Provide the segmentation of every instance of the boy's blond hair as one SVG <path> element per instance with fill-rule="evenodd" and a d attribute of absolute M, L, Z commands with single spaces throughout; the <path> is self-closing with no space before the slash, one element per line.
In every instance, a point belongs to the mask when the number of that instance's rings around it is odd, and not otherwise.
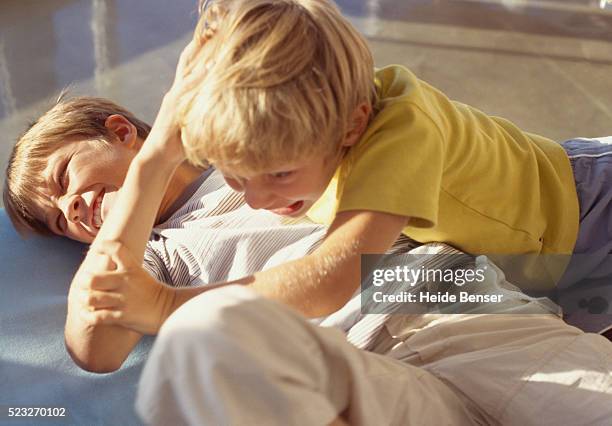
<path fill-rule="evenodd" d="M 112 132 L 104 126 L 109 115 L 121 114 L 136 127 L 138 136 L 144 140 L 150 132 L 150 126 L 125 109 L 105 99 L 89 97 L 78 97 L 65 100 L 62 96 L 54 106 L 33 123 L 17 142 L 9 158 L 3 195 L 4 206 L 13 224 L 21 235 L 32 233 L 49 236 L 51 233 L 36 206 L 35 201 L 42 201 L 44 197 L 39 189 L 47 186 L 42 173 L 46 167 L 50 155 L 61 146 L 76 140 L 109 143 L 113 137 Z"/>
<path fill-rule="evenodd" d="M 307 158 L 330 155 L 339 151 L 341 143 L 349 127 L 351 114 L 362 103 L 374 104 L 375 100 L 374 67 L 372 56 L 365 40 L 342 15 L 334 3 L 326 0 L 216 0 L 204 3 L 194 38 L 204 49 L 198 60 L 205 61 L 208 70 L 202 73 L 202 80 L 195 89 L 184 98 L 179 108 L 185 148 L 188 159 L 196 164 L 206 161 L 248 173 L 258 173 Z"/>

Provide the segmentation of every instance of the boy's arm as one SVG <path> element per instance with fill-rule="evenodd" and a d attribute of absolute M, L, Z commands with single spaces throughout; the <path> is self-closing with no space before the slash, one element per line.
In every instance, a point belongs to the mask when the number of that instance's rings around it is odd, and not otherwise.
<path fill-rule="evenodd" d="M 106 259 L 95 251 L 95 245 L 100 242 L 109 241 L 119 241 L 129 249 L 140 265 L 143 260 L 145 247 L 164 193 L 171 178 L 182 157 L 178 155 L 172 156 L 157 149 L 162 138 L 177 137 L 173 127 L 167 126 L 162 117 L 161 123 L 155 127 L 130 167 L 123 186 L 119 191 L 116 203 L 103 224 L 84 261 L 71 284 L 70 293 L 76 295 L 79 289 L 88 284 L 91 272 L 111 271 L 115 268 L 105 268 Z M 100 324 L 85 320 L 84 315 L 88 308 L 82 303 L 77 302 L 75 297 L 70 298 L 65 329 L 65 343 L 68 351 L 77 365 L 84 369 L 101 373 L 113 371 L 119 368 L 143 335 L 122 326 Z M 159 115 L 164 113 L 163 105 Z M 141 167 L 141 163 L 149 166 Z"/>
<path fill-rule="evenodd" d="M 138 265 L 142 263 L 145 249 L 155 218 L 168 184 L 174 172 L 182 160 L 182 153 L 176 154 L 158 149 L 167 139 L 179 137 L 175 127 L 171 125 L 165 115 L 165 107 L 171 99 L 167 98 L 161 108 L 154 127 L 140 151 L 132 162 L 123 185 L 119 191 L 115 205 L 104 222 L 84 261 L 80 267 L 71 284 L 68 310 L 65 331 L 65 341 L 67 349 L 76 363 L 84 369 L 100 372 L 112 371 L 119 368 L 139 340 L 142 335 L 121 326 L 98 324 L 85 320 L 84 315 L 89 308 L 86 301 L 77 302 L 77 294 L 90 285 L 92 272 L 98 273 L 115 270 L 115 266 L 110 265 L 108 256 L 101 255 L 95 248 L 97 244 L 107 241 L 119 241 L 131 252 Z"/>
<path fill-rule="evenodd" d="M 200 83 L 208 68 L 207 64 L 201 57 L 205 50 L 201 41 L 192 40 L 181 53 L 172 87 L 164 97 L 151 131 L 141 149 L 132 162 L 112 209 L 98 233 L 95 241 L 112 241 L 122 243 L 140 263 L 143 259 L 144 250 L 162 200 L 174 171 L 185 158 L 181 137 L 180 124 L 177 120 L 177 106 L 182 98 Z"/>
<path fill-rule="evenodd" d="M 140 263 L 143 259 L 144 250 L 162 200 L 172 176 L 179 164 L 185 160 L 176 108 L 183 96 L 201 81 L 203 75 L 208 65 L 198 57 L 203 53 L 202 44 L 193 41 L 188 44 L 180 55 L 173 85 L 164 97 L 151 131 L 142 147 L 130 165 L 128 172 L 111 211 L 97 234 L 96 241 L 113 241 L 122 243 Z"/>
<path fill-rule="evenodd" d="M 108 257 L 97 259 L 94 265 L 90 259 L 83 262 L 72 283 L 68 296 L 68 309 L 65 330 L 65 345 L 71 357 L 78 366 L 85 370 L 98 373 L 106 373 L 118 370 L 143 335 L 124 327 L 116 325 L 93 325 L 87 318 L 87 300 L 82 300 L 88 296 L 83 290 L 95 272 L 99 273 L 114 269 L 114 265 L 110 264 Z"/>
<path fill-rule="evenodd" d="M 99 325 L 91 326 L 80 322 L 77 315 L 69 312 L 65 327 L 65 345 L 73 361 L 81 368 L 88 371 L 98 373 L 108 373 L 118 370 L 141 338 L 142 334 L 121 326 L 109 325 Z"/>
<path fill-rule="evenodd" d="M 318 317 L 331 314 L 341 308 L 350 298 L 361 282 L 360 254 L 385 253 L 396 240 L 407 222 L 408 218 L 391 214 L 371 211 L 348 211 L 339 213 L 332 224 L 322 245 L 311 254 L 305 257 L 227 284 L 237 283 L 248 285 L 264 296 L 281 302 L 293 307 L 308 317 Z M 180 288 L 175 290 L 173 310 L 198 294 L 208 289 L 202 288 Z"/>
<path fill-rule="evenodd" d="M 311 255 L 235 281 L 191 288 L 177 288 L 162 286 L 156 289 L 151 285 L 143 285 L 142 280 L 134 277 L 133 273 L 140 269 L 125 246 L 119 243 L 107 242 L 101 243 L 97 248 L 116 263 L 124 265 L 116 272 L 105 274 L 96 282 L 91 285 L 91 294 L 112 294 L 114 298 L 107 302 L 94 301 L 90 303 L 92 321 L 98 324 L 119 325 L 147 333 L 156 333 L 168 316 L 189 300 L 204 292 L 227 285 L 236 284 L 249 285 L 263 296 L 280 302 L 292 307 L 308 317 L 321 317 L 335 312 L 347 302 L 360 284 L 360 255 L 368 253 L 384 253 L 389 249 L 400 233 L 408 218 L 395 215 L 370 211 L 351 211 L 338 214 L 321 246 Z"/>
<path fill-rule="evenodd" d="M 174 153 L 167 149 L 173 143 L 167 143 L 167 139 L 177 139 L 180 147 L 180 133 L 170 124 L 171 118 L 166 118 L 171 112 L 166 113 L 168 103 L 173 102 L 171 98 L 166 98 L 163 103 L 151 132 L 130 166 L 122 187 L 119 191 L 113 207 L 98 233 L 94 245 L 100 241 L 116 241 L 122 243 L 140 263 L 143 259 L 145 247 L 147 242 L 162 200 L 172 176 L 179 165 L 184 159 L 182 152 Z"/>
<path fill-rule="evenodd" d="M 206 65 L 192 60 L 199 47 L 192 42 L 184 49 L 179 60 L 175 81 L 171 89 L 165 96 L 150 134 L 128 171 L 124 184 L 119 191 L 114 207 L 100 229 L 92 247 L 98 242 L 115 241 L 123 243 L 130 251 L 138 263 L 142 263 L 145 247 L 161 202 L 169 182 L 177 167 L 184 159 L 179 128 L 175 118 L 175 104 L 182 94 L 198 81 L 198 73 L 193 71 Z M 84 368 L 99 371 L 111 370 L 119 367 L 138 341 L 141 335 L 120 326 L 97 323 L 83 320 L 83 314 L 87 308 L 83 304 L 79 305 L 69 300 L 69 307 L 65 330 L 65 337 L 67 349 L 75 361 Z M 76 293 L 79 279 L 85 279 L 81 274 L 87 264 L 95 265 L 106 261 L 94 250 L 90 250 L 71 285 L 71 293 Z"/>

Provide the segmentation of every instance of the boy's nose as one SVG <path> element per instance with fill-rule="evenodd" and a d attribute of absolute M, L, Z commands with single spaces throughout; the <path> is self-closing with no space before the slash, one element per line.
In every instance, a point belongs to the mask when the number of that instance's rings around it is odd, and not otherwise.
<path fill-rule="evenodd" d="M 65 205 L 64 213 L 68 221 L 75 223 L 86 221 L 87 217 L 86 213 L 87 209 L 84 201 L 79 195 L 75 195 L 70 197 Z"/>
<path fill-rule="evenodd" d="M 264 209 L 268 207 L 272 204 L 273 198 L 270 193 L 260 188 L 253 188 L 249 185 L 245 185 L 244 193 L 244 197 L 246 202 L 251 208 L 256 209 Z"/>

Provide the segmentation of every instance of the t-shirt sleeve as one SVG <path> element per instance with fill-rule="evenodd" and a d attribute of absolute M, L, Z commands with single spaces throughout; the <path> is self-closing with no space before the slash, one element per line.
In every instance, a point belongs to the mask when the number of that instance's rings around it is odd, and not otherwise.
<path fill-rule="evenodd" d="M 173 285 L 171 277 L 167 268 L 164 262 L 163 257 L 159 250 L 152 246 L 151 241 L 146 245 L 143 262 L 143 268 L 152 276 L 157 280 L 168 285 Z"/>
<path fill-rule="evenodd" d="M 159 281 L 174 287 L 180 287 L 202 285 L 207 282 L 206 276 L 204 276 L 196 259 L 191 252 L 183 245 L 174 241 L 162 237 L 156 241 L 150 240 L 146 246 L 143 263 L 143 268 L 150 274 Z"/>
<path fill-rule="evenodd" d="M 357 146 L 349 153 L 350 157 L 340 171 L 338 190 L 338 211 L 365 210 L 384 212 L 409 217 L 408 226 L 430 228 L 437 223 L 440 191 L 444 164 L 444 144 L 442 134 L 431 118 L 417 107 L 409 105 L 395 105 L 382 111 L 383 117 L 377 116 L 376 120 L 378 129 L 371 134 L 366 133 Z"/>

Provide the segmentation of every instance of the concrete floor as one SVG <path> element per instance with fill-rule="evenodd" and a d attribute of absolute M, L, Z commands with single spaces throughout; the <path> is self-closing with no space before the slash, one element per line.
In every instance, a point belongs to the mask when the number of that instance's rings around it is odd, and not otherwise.
<path fill-rule="evenodd" d="M 558 140 L 579 136 L 593 137 L 612 134 L 612 1 L 608 0 L 340 0 L 338 4 L 370 41 L 378 65 L 400 63 L 409 66 L 423 79 L 438 87 L 452 98 L 514 121 L 525 129 Z M 124 105 L 149 121 L 153 119 L 164 91 L 169 87 L 178 55 L 188 39 L 196 21 L 196 0 L 2 0 L 0 7 L 0 169 L 5 170 L 7 157 L 15 140 L 30 122 L 51 106 L 60 91 L 70 85 L 70 93 L 104 96 Z"/>

